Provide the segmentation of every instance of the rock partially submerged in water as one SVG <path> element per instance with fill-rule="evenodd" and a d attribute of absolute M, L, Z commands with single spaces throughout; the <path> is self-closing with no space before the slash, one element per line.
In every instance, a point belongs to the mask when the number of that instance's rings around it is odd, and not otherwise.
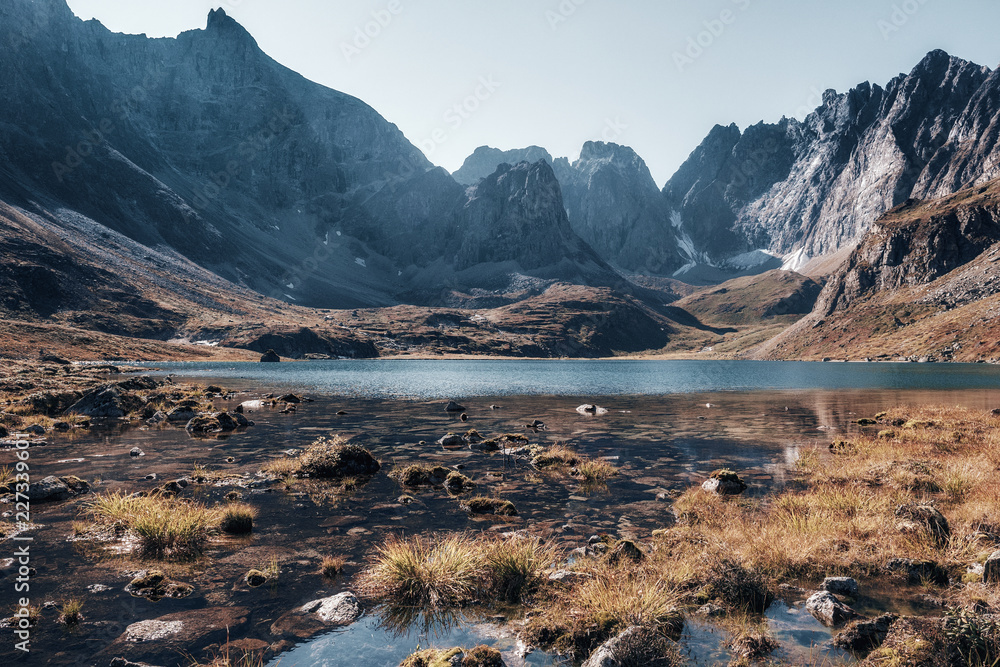
<path fill-rule="evenodd" d="M 41 502 L 65 500 L 73 496 L 87 493 L 91 490 L 89 483 L 75 476 L 58 477 L 48 476 L 37 482 L 32 482 L 28 488 L 28 499 L 32 502 Z"/>
<path fill-rule="evenodd" d="M 452 447 L 456 448 L 465 446 L 465 439 L 461 436 L 453 433 L 449 433 L 436 441 L 436 444 L 446 447 Z"/>
<path fill-rule="evenodd" d="M 466 411 L 466 408 L 460 404 L 454 401 L 449 401 L 445 408 L 445 412 L 456 412 L 460 413 Z"/>
<path fill-rule="evenodd" d="M 585 404 L 576 408 L 576 411 L 581 414 L 590 415 L 602 415 L 608 412 L 605 408 L 592 404 Z"/>
<path fill-rule="evenodd" d="M 368 450 L 360 446 L 329 441 L 321 441 L 310 446 L 299 458 L 300 474 L 313 478 L 337 479 L 347 477 L 365 477 L 374 475 L 380 470 L 381 466 Z"/>
<path fill-rule="evenodd" d="M 827 591 L 821 591 L 811 596 L 806 602 L 805 609 L 813 616 L 822 623 L 828 626 L 836 626 L 842 624 L 859 615 L 852 608 L 842 603 L 831 593 Z"/>
<path fill-rule="evenodd" d="M 141 398 L 125 391 L 115 384 L 97 387 L 84 395 L 81 399 L 69 407 L 65 413 L 85 416 L 100 419 L 120 419 L 141 408 L 144 403 Z"/>
<path fill-rule="evenodd" d="M 719 495 L 739 495 L 749 487 L 734 471 L 727 469 L 721 469 L 712 473 L 707 481 L 702 484 L 702 489 L 708 492 L 715 493 Z"/>
<path fill-rule="evenodd" d="M 465 501 L 460 504 L 461 507 L 473 515 L 517 516 L 518 513 L 514 505 L 509 501 L 491 497 L 480 496 Z"/>
<path fill-rule="evenodd" d="M 632 626 L 607 641 L 594 651 L 581 667 L 621 667 L 625 665 L 643 665 L 650 664 L 655 660 L 663 660 L 662 664 L 676 664 L 671 659 L 672 645 L 659 631 L 639 626 Z M 671 630 L 676 633 L 680 632 L 683 626 L 683 617 L 678 613 L 678 618 Z M 678 656 L 676 665 L 681 663 Z"/>
<path fill-rule="evenodd" d="M 331 597 L 315 600 L 304 605 L 299 609 L 302 613 L 313 614 L 325 624 L 336 627 L 342 627 L 350 624 L 360 618 L 362 612 L 360 602 L 352 592 L 344 592 Z"/>

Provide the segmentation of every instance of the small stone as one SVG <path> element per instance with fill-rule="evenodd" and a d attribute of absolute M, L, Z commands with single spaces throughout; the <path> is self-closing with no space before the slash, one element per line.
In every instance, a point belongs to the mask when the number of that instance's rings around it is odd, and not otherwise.
<path fill-rule="evenodd" d="M 702 484 L 702 489 L 708 492 L 715 493 L 718 495 L 739 495 L 749 487 L 736 472 L 726 469 L 722 469 L 712 473 L 707 481 Z"/>
<path fill-rule="evenodd" d="M 465 443 L 464 437 L 451 433 L 449 433 L 437 441 L 437 444 L 447 447 L 463 447 Z"/>

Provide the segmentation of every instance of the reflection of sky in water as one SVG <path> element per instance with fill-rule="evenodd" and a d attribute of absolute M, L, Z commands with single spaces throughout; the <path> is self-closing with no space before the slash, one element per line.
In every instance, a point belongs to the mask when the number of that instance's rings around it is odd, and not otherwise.
<path fill-rule="evenodd" d="M 318 361 L 272 364 L 217 362 L 210 363 L 192 362 L 159 364 L 164 369 L 180 375 L 211 376 L 220 379 L 251 379 L 265 384 L 291 386 L 325 394 L 391 398 L 440 398 L 482 396 L 547 395 L 579 396 L 644 395 L 703 392 L 798 389 L 866 389 L 911 390 L 982 389 L 1000 387 L 1000 367 L 983 364 L 885 364 L 715 361 L 658 361 L 416 360 L 363 360 L 359 361 Z"/>

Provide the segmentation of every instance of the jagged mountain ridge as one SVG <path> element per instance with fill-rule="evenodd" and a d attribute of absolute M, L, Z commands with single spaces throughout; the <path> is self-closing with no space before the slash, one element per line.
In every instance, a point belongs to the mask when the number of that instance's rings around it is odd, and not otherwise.
<path fill-rule="evenodd" d="M 496 270 L 485 277 L 453 261 L 467 232 L 478 237 L 485 255 L 503 255 L 495 236 L 474 227 L 484 224 L 504 224 L 502 216 L 476 216 L 465 189 L 440 168 L 435 168 L 397 129 L 360 100 L 311 82 L 268 58 L 245 29 L 219 9 L 211 12 L 206 29 L 186 32 L 171 40 L 112 33 L 96 21 L 79 21 L 62 0 L 13 0 L 0 7 L 0 91 L 8 102 L 0 111 L 0 198 L 30 210 L 33 202 L 74 210 L 146 246 L 170 248 L 224 278 L 267 295 L 308 305 L 347 307 L 440 301 L 442 291 L 480 288 L 505 289 Z M 510 282 L 520 281 L 521 273 L 544 275 L 546 279 L 590 279 L 601 285 L 624 283 L 603 261 L 587 255 L 587 267 L 568 266 L 567 259 L 580 255 L 579 240 L 557 226 L 562 205 L 557 193 L 538 200 L 552 209 L 520 210 L 519 215 L 533 215 L 514 228 L 531 231 L 533 242 L 508 236 L 502 243 L 513 249 Z M 550 234 L 547 266 L 516 254 Z"/>
<path fill-rule="evenodd" d="M 907 75 L 901 75 L 884 87 L 864 83 L 844 94 L 826 91 L 822 105 L 802 122 L 786 118 L 775 124 L 757 124 L 741 133 L 737 127 L 716 127 L 663 189 L 669 204 L 682 213 L 684 228 L 712 260 L 725 264 L 728 255 L 761 248 L 779 256 L 798 253 L 797 263 L 856 244 L 877 217 L 907 199 L 940 197 L 1000 175 L 1000 149 L 995 145 L 1000 115 L 1000 78 L 988 69 L 934 50 Z"/>
<path fill-rule="evenodd" d="M 596 142 L 586 144 L 577 163 L 560 158 L 553 161 L 573 227 L 611 263 L 626 270 L 683 277 L 690 280 L 718 280 L 742 273 L 757 273 L 779 267 L 800 268 L 812 258 L 830 255 L 855 245 L 877 217 L 909 198 L 938 198 L 1000 175 L 1000 73 L 934 50 L 907 75 L 901 75 L 883 87 L 866 82 L 845 93 L 825 92 L 822 105 L 803 121 L 785 118 L 774 124 L 761 122 L 742 131 L 736 125 L 716 126 L 664 186 L 659 201 L 653 202 L 645 164 L 630 148 Z M 487 160 L 516 159 L 524 150 L 503 152 L 483 147 L 469 159 L 481 169 Z M 632 243 L 629 234 L 647 243 Z"/>

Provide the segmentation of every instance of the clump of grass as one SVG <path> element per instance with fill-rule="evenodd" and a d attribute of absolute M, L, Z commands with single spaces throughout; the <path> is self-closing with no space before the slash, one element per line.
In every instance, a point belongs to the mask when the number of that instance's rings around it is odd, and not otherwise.
<path fill-rule="evenodd" d="M 76 625 L 84 620 L 82 613 L 83 601 L 79 599 L 72 599 L 64 602 L 60 610 L 59 620 L 67 625 Z"/>
<path fill-rule="evenodd" d="M 510 501 L 486 496 L 477 496 L 461 503 L 461 507 L 467 510 L 471 515 L 490 515 L 510 517 L 517 516 L 518 513 L 515 506 Z"/>
<path fill-rule="evenodd" d="M 616 476 L 620 473 L 615 467 L 605 460 L 601 459 L 589 459 L 581 461 L 576 468 L 587 483 L 600 483 L 605 482 L 612 477 Z"/>
<path fill-rule="evenodd" d="M 373 597 L 402 604 L 425 604 L 435 607 L 466 604 L 485 598 L 519 602 L 539 590 L 545 580 L 544 573 L 559 559 L 557 550 L 536 538 L 516 534 L 504 537 L 453 534 L 445 536 L 401 538 L 391 537 L 377 548 L 370 566 L 360 577 L 361 589 Z"/>
<path fill-rule="evenodd" d="M 255 507 L 241 502 L 231 502 L 224 507 L 221 513 L 220 524 L 220 529 L 224 532 L 235 535 L 245 535 L 252 532 L 254 524 L 258 511 Z"/>
<path fill-rule="evenodd" d="M 579 457 L 575 452 L 560 444 L 556 444 L 543 450 L 534 456 L 532 460 L 532 464 L 539 469 L 562 467 L 571 467 L 576 466 L 579 462 Z"/>
<path fill-rule="evenodd" d="M 328 579 L 334 579 L 338 575 L 343 573 L 346 562 L 345 558 L 341 556 L 324 556 L 320 565 L 320 572 L 322 576 Z"/>
<path fill-rule="evenodd" d="M 404 604 L 448 605 L 465 603 L 476 598 L 481 588 L 485 561 L 484 553 L 469 536 L 452 534 L 438 537 L 419 536 L 411 538 L 391 537 L 377 547 L 372 565 L 361 575 L 360 588 L 371 596 Z"/>
<path fill-rule="evenodd" d="M 503 667 L 504 663 L 502 658 L 502 654 L 497 649 L 484 645 L 479 645 L 466 652 L 462 663 L 462 667 Z"/>
<path fill-rule="evenodd" d="M 543 582 L 543 573 L 557 561 L 557 552 L 537 538 L 515 535 L 507 539 L 494 540 L 486 545 L 486 561 L 487 577 L 494 595 L 508 602 L 517 603 L 536 591 Z"/>
<path fill-rule="evenodd" d="M 464 653 L 461 648 L 456 647 L 449 649 L 430 649 L 418 650 L 403 660 L 399 667 L 451 667 L 454 663 L 452 662 Z"/>
<path fill-rule="evenodd" d="M 415 487 L 426 485 L 441 485 L 453 471 L 442 466 L 435 466 L 415 464 L 395 469 L 388 475 L 404 486 Z"/>
<path fill-rule="evenodd" d="M 201 553 L 212 528 L 217 522 L 217 513 L 200 503 L 177 499 L 158 494 L 146 496 L 130 495 L 119 491 L 95 496 L 89 504 L 89 512 L 97 524 L 128 530 L 137 538 L 137 550 L 142 557 L 184 560 L 195 557 Z"/>

